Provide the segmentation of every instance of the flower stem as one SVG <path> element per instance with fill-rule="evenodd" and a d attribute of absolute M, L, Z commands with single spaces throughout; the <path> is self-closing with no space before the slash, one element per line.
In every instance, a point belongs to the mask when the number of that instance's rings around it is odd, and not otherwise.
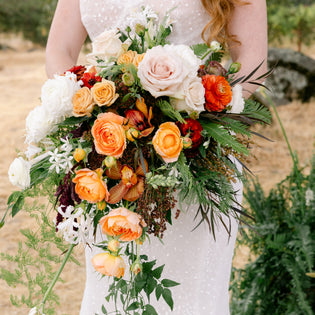
<path fill-rule="evenodd" d="M 48 297 L 56 283 L 59 278 L 62 271 L 66 263 L 70 257 L 73 249 L 75 246 L 75 244 L 71 244 L 61 265 L 60 265 L 59 269 L 55 275 L 49 287 L 45 293 L 45 294 L 41 303 L 43 311 L 44 311 L 44 306 Z"/>

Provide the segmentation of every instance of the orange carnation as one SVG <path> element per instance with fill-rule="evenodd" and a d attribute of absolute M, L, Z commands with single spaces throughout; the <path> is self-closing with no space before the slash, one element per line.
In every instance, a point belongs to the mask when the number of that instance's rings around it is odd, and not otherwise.
<path fill-rule="evenodd" d="M 180 131 L 176 124 L 172 122 L 166 122 L 161 124 L 159 128 L 155 134 L 152 140 L 153 145 L 155 150 L 162 158 L 166 163 L 175 162 L 178 158 L 183 148 L 183 140 L 182 142 Z"/>
<path fill-rule="evenodd" d="M 142 229 L 146 224 L 140 215 L 125 208 L 121 207 L 111 211 L 106 215 L 100 219 L 99 223 L 102 228 L 102 232 L 110 236 L 118 237 L 122 241 L 132 241 L 138 239 L 142 233 Z"/>
<path fill-rule="evenodd" d="M 76 176 L 72 181 L 76 184 L 75 191 L 82 200 L 85 200 L 91 203 L 95 203 L 103 201 L 103 200 L 108 201 L 109 197 L 109 193 L 108 192 L 106 183 L 102 180 L 101 176 L 102 170 L 100 169 L 93 171 L 87 168 L 76 170 Z"/>
<path fill-rule="evenodd" d="M 124 274 L 126 266 L 121 256 L 116 256 L 109 253 L 101 253 L 94 256 L 93 257 L 91 261 L 93 266 L 95 269 L 97 271 L 104 275 L 111 276 L 118 278 L 122 277 Z"/>
<path fill-rule="evenodd" d="M 126 140 L 125 131 L 123 127 L 124 121 L 125 121 L 124 117 L 118 115 L 111 112 L 107 112 L 105 113 L 99 114 L 91 130 L 92 134 L 94 138 L 94 142 L 97 153 L 111 156 L 117 158 L 121 157 L 126 147 Z"/>
<path fill-rule="evenodd" d="M 209 112 L 213 111 L 217 111 L 219 112 L 225 109 L 226 106 L 231 102 L 232 98 L 232 92 L 231 87 L 226 79 L 222 76 L 210 75 L 208 74 L 202 77 L 202 83 L 205 89 L 205 97 L 206 101 L 205 105 L 205 109 L 209 111 Z"/>

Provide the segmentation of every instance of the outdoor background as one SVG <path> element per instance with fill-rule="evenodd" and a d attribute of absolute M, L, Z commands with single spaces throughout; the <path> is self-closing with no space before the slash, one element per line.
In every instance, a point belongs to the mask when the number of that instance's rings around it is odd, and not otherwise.
<path fill-rule="evenodd" d="M 52 15 L 56 1 L 52 0 L 14 0 L 8 1 L 0 0 L 0 107 L 2 114 L 0 129 L 0 216 L 4 213 L 8 196 L 15 189 L 8 180 L 7 172 L 10 164 L 16 156 L 17 150 L 24 150 L 24 133 L 25 119 L 31 109 L 38 105 L 42 85 L 46 79 L 45 68 L 45 55 L 44 48 Z M 314 28 L 315 6 L 303 6 L 295 7 L 296 3 L 310 5 L 315 1 L 285 1 L 280 1 L 267 1 L 270 5 L 269 18 L 270 26 L 270 46 L 287 47 L 298 50 L 315 59 L 315 32 Z M 270 142 L 254 137 L 253 155 L 250 159 L 248 166 L 259 180 L 267 193 L 272 187 L 290 173 L 292 166 L 292 161 L 277 121 L 275 119 L 272 126 L 257 130 L 275 142 Z M 302 166 L 308 166 L 314 152 L 315 134 L 315 102 L 314 97 L 309 103 L 302 103 L 297 100 L 285 105 L 279 106 L 278 110 L 293 150 L 297 151 Z M 76 257 L 81 263 L 80 267 L 73 264 L 67 265 L 62 276 L 64 283 L 57 283 L 55 290 L 60 297 L 60 306 L 56 309 L 56 314 L 78 314 L 84 287 L 85 275 L 84 254 L 82 248 L 76 248 Z M 14 255 L 18 250 L 18 242 L 26 240 L 18 230 L 29 228 L 38 230 L 30 216 L 22 211 L 13 220 L 7 216 L 6 224 L 0 230 L 0 253 Z M 20 308 L 12 307 L 10 300 L 10 295 L 28 294 L 24 287 L 19 285 L 15 288 L 9 287 L 7 283 L 0 278 L 0 313 L 4 315 L 27 314 L 30 309 L 25 305 Z M 238 267 L 243 266 L 248 259 L 249 251 L 247 247 L 242 247 L 236 251 L 234 265 Z M 0 270 L 9 269 L 14 270 L 14 263 L 6 260 L 0 260 Z M 84 63 L 84 52 L 80 57 L 80 63 Z M 307 14 L 303 10 L 308 9 Z"/>

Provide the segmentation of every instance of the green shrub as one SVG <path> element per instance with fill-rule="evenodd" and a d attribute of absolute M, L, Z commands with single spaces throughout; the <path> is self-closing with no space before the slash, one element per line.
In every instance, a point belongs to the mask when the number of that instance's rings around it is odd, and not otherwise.
<path fill-rule="evenodd" d="M 314 198 L 315 188 L 315 156 L 314 156 L 309 175 L 304 175 L 302 170 L 298 169 L 296 157 L 292 173 L 265 196 L 259 182 L 254 182 L 253 188 L 248 188 L 245 196 L 255 220 L 255 231 L 249 230 L 243 232 L 239 244 L 247 245 L 256 258 L 247 264 L 244 269 L 233 270 L 232 293 L 232 314 L 253 315 L 309 315 L 314 314 L 315 306 L 315 279 L 310 277 L 308 273 L 314 272 L 315 254 L 315 202 Z"/>

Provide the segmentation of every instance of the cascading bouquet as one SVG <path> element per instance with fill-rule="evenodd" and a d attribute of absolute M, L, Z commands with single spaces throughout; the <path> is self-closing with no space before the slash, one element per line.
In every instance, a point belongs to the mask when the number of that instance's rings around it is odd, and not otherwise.
<path fill-rule="evenodd" d="M 103 252 L 93 257 L 92 264 L 100 274 L 113 277 L 107 299 L 116 303 L 119 294 L 125 315 L 141 309 L 144 314 L 157 314 L 152 305 L 144 299 L 154 292 L 158 300 L 162 297 L 172 310 L 173 302 L 170 287 L 178 285 L 175 281 L 161 278 L 164 265 L 155 268 L 155 261 L 149 261 L 144 252 L 140 255 L 141 245 L 149 234 L 162 239 L 168 223 L 180 214 L 180 209 L 175 210 L 175 204 L 199 204 L 198 213 L 189 214 L 198 218 L 196 227 L 204 220 L 215 236 L 215 221 L 225 216 L 238 216 L 243 213 L 235 199 L 231 182 L 242 178 L 235 161 L 243 162 L 248 153 L 251 133 L 249 129 L 255 122 L 266 123 L 270 122 L 270 113 L 266 108 L 251 100 L 243 100 L 241 83 L 249 82 L 257 69 L 246 77 L 236 78 L 241 65 L 233 62 L 227 70 L 220 63 L 223 55 L 220 44 L 212 41 L 210 48 L 205 43 L 193 46 L 168 44 L 167 37 L 173 29 L 168 14 L 159 25 L 151 11 L 144 8 L 145 24 L 130 25 L 124 30 L 108 30 L 98 36 L 92 44 L 93 52 L 88 55 L 89 66 L 74 66 L 64 73 L 46 81 L 42 88 L 41 105 L 32 110 L 26 120 L 26 141 L 29 145 L 25 154 L 14 160 L 9 169 L 10 182 L 23 189 L 12 194 L 7 202 L 13 216 L 23 207 L 24 198 L 36 187 L 40 187 L 45 180 L 50 183 L 57 212 L 56 229 L 71 244 L 68 254 L 78 243 L 102 248 Z M 98 225 L 108 240 L 96 243 L 94 236 Z M 129 265 L 130 275 L 124 279 L 127 261 Z"/>

